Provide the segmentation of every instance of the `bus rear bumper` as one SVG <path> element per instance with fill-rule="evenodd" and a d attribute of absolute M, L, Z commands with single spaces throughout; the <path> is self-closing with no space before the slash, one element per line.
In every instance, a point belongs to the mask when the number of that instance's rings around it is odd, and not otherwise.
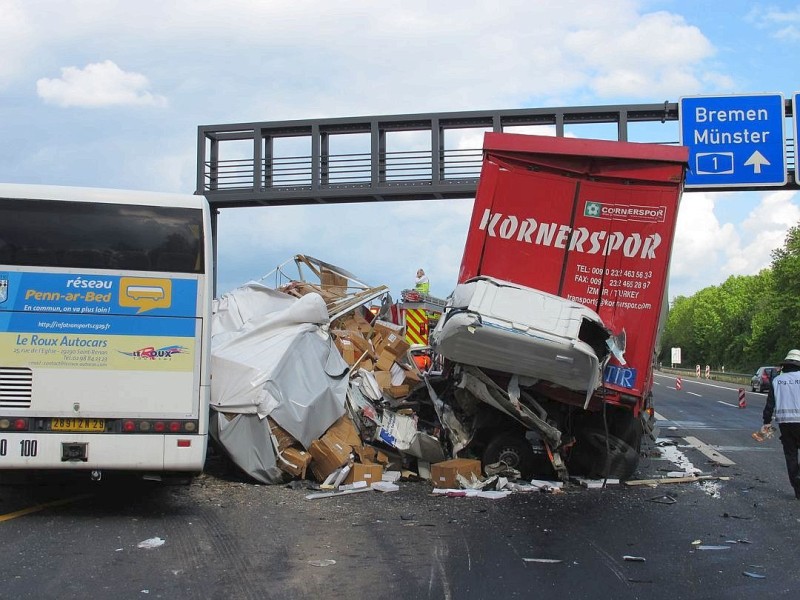
<path fill-rule="evenodd" d="M 115 470 L 161 472 L 199 472 L 203 470 L 206 455 L 207 435 L 172 434 L 168 435 L 152 434 L 67 434 L 16 432 L 2 432 L 0 436 L 0 470 Z"/>

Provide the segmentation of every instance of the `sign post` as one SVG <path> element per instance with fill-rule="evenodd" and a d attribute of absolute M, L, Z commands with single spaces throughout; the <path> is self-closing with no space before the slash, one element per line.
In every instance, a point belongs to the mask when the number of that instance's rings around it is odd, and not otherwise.
<path fill-rule="evenodd" d="M 759 94 L 751 95 L 712 97 L 708 96 L 685 97 L 680 99 L 679 108 L 681 143 L 689 148 L 689 169 L 686 176 L 686 187 L 698 188 L 723 186 L 730 187 L 751 187 L 785 185 L 787 181 L 784 126 L 784 100 L 782 94 Z"/>

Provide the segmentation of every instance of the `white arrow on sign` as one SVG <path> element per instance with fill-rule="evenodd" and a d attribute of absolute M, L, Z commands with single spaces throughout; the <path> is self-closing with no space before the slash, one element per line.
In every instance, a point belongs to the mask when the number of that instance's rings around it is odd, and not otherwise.
<path fill-rule="evenodd" d="M 748 159 L 744 164 L 746 166 L 753 166 L 755 174 L 761 174 L 761 166 L 769 166 L 770 163 L 757 149 Z"/>

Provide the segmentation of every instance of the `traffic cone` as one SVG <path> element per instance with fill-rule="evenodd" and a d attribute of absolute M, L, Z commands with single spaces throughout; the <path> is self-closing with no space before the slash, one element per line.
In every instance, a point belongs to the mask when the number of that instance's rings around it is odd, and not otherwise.
<path fill-rule="evenodd" d="M 740 409 L 742 409 L 746 408 L 746 396 L 744 388 L 739 388 L 738 391 L 738 405 Z"/>

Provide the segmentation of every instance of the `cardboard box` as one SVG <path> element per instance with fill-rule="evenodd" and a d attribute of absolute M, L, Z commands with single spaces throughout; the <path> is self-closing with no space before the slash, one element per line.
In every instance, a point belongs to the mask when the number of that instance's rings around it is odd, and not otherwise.
<path fill-rule="evenodd" d="M 382 390 L 389 388 L 392 384 L 391 377 L 391 373 L 388 371 L 375 371 L 374 374 L 376 380 L 379 386 Z"/>
<path fill-rule="evenodd" d="M 344 335 L 361 353 L 365 352 L 369 352 L 370 356 L 374 356 L 375 354 L 371 343 L 358 331 L 345 331 Z"/>
<path fill-rule="evenodd" d="M 321 286 L 327 291 L 337 296 L 343 296 L 347 294 L 347 286 L 348 282 L 347 278 L 331 271 L 323 268 L 320 273 L 320 278 Z"/>
<path fill-rule="evenodd" d="M 400 398 L 404 397 L 408 395 L 410 391 L 410 387 L 407 385 L 400 385 L 398 386 L 391 386 L 386 390 L 388 394 L 394 398 Z"/>
<path fill-rule="evenodd" d="M 320 439 L 333 445 L 339 441 L 349 454 L 354 447 L 360 447 L 362 443 L 360 435 L 355 425 L 347 413 L 345 414 L 332 424 Z"/>
<path fill-rule="evenodd" d="M 471 480 L 471 473 L 481 478 L 481 461 L 472 459 L 456 458 L 431 465 L 430 471 L 432 480 L 434 487 L 441 488 L 460 488 L 456 476 L 460 474 L 466 478 Z"/>
<path fill-rule="evenodd" d="M 344 482 L 345 484 L 360 481 L 364 481 L 371 485 L 373 483 L 382 480 L 383 470 L 383 466 L 379 464 L 367 463 L 354 463 Z"/>
<path fill-rule="evenodd" d="M 388 350 L 397 357 L 404 355 L 410 349 L 410 345 L 403 337 L 393 334 L 386 339 L 384 346 L 384 350 Z"/>
<path fill-rule="evenodd" d="M 281 452 L 281 456 L 284 460 L 278 458 L 277 463 L 278 467 L 282 470 L 294 476 L 302 479 L 306 478 L 307 470 L 313 458 L 310 453 L 294 447 L 290 447 Z"/>
<path fill-rule="evenodd" d="M 353 343 L 349 339 L 335 338 L 335 344 L 346 363 L 350 366 L 354 365 L 360 356 L 361 354 Z"/>
<path fill-rule="evenodd" d="M 385 348 L 380 354 L 377 361 L 375 365 L 379 371 L 390 371 L 395 360 L 396 356 L 392 352 Z"/>
<path fill-rule="evenodd" d="M 269 416 L 267 419 L 271 434 L 276 438 L 278 448 L 278 452 L 282 452 L 286 449 L 292 446 L 300 446 L 299 442 L 292 436 L 282 428 L 273 420 Z"/>
<path fill-rule="evenodd" d="M 395 334 L 403 337 L 404 335 L 403 326 L 392 323 L 388 321 L 380 320 L 376 320 L 373 324 L 373 328 L 375 332 L 381 334 L 382 337 L 386 338 L 390 334 Z"/>
<path fill-rule="evenodd" d="M 332 444 L 321 439 L 312 442 L 309 451 L 313 459 L 310 466 L 315 477 L 319 482 L 324 481 L 327 476 L 348 462 L 350 455 L 350 449 L 341 442 L 336 442 Z"/>
<path fill-rule="evenodd" d="M 386 321 L 378 320 L 373 323 L 373 335 L 372 340 L 375 351 L 378 355 L 384 350 L 387 345 L 392 342 L 404 337 L 404 327 Z"/>
<path fill-rule="evenodd" d="M 372 331 L 372 327 L 368 321 L 362 316 L 355 313 L 345 320 L 344 324 L 346 329 L 353 331 L 357 331 L 363 334 L 367 334 Z"/>

